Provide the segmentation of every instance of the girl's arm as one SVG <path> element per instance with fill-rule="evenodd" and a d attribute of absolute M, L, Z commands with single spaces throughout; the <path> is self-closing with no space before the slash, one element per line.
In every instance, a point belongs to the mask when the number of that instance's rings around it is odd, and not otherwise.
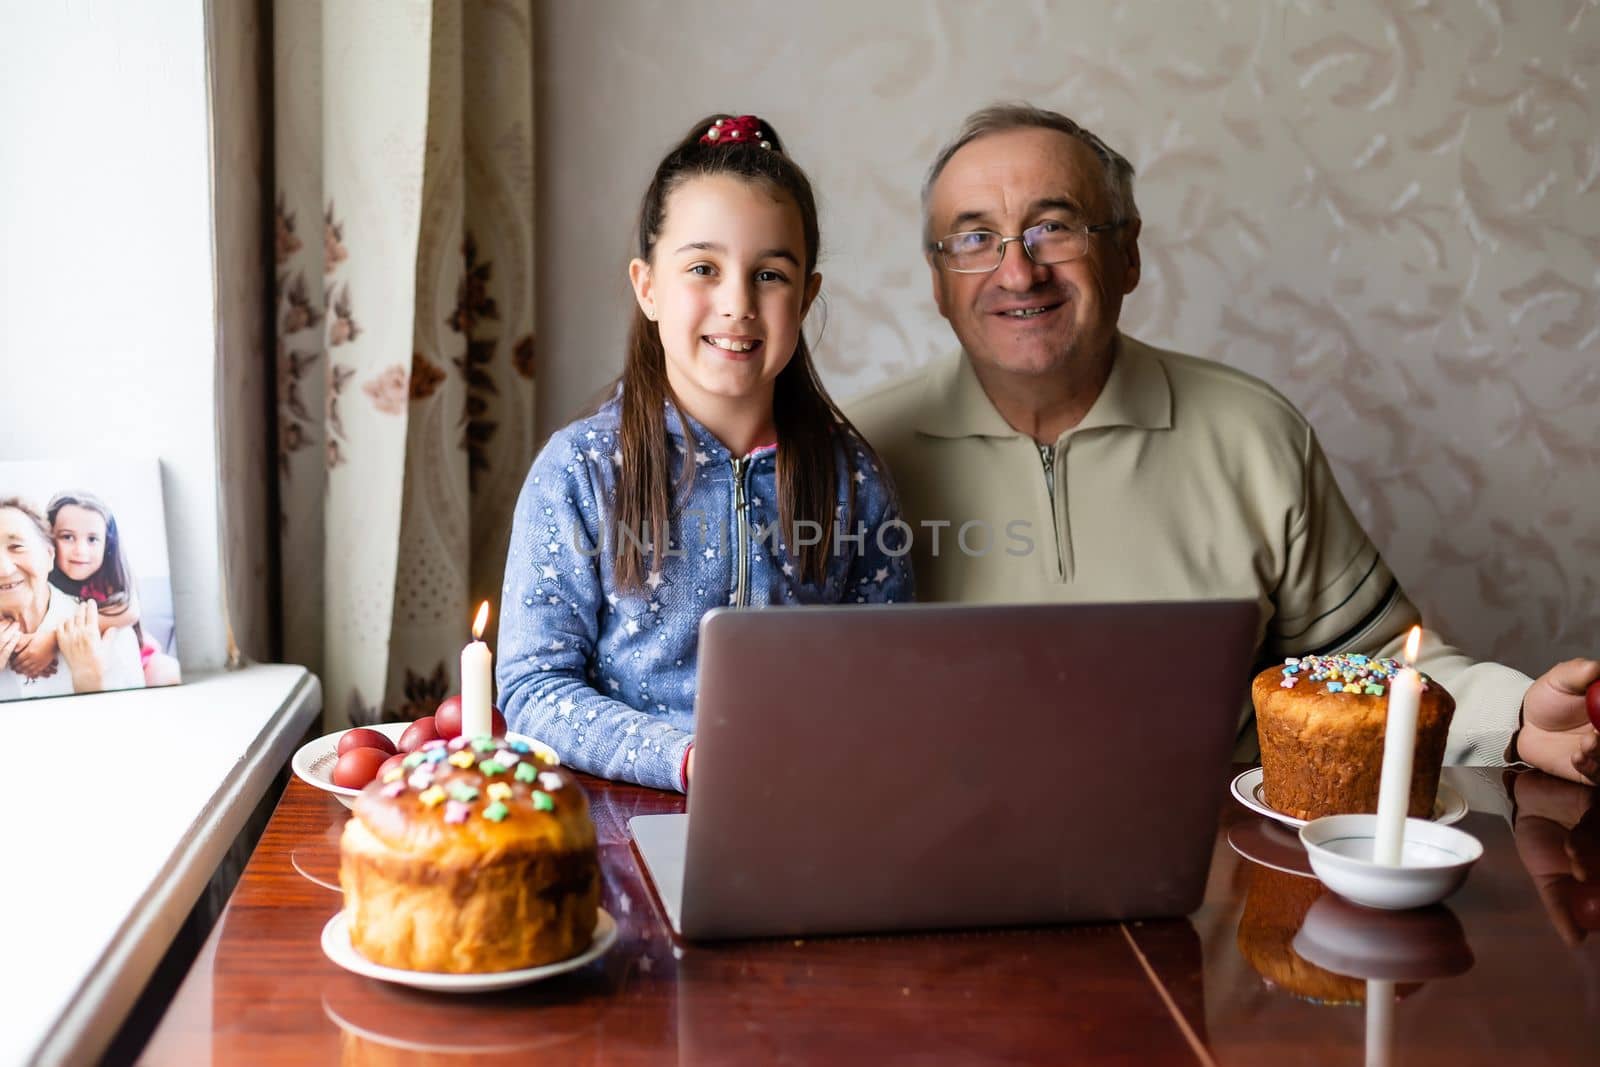
<path fill-rule="evenodd" d="M 24 633 L 21 626 L 7 619 L 0 619 L 0 671 L 10 667 L 25 678 L 43 678 L 56 665 L 56 633 L 53 629 L 40 633 Z M 42 653 L 46 644 L 50 650 L 48 656 Z"/>
<path fill-rule="evenodd" d="M 535 462 L 517 503 L 508 555 L 499 624 L 497 680 L 500 705 L 511 729 L 551 744 L 566 765 L 580 771 L 660 789 L 685 789 L 683 769 L 692 734 L 594 689 L 589 671 L 597 656 L 601 615 L 608 601 L 596 548 L 602 545 L 602 510 L 584 458 L 564 432 L 557 434 Z"/>
<path fill-rule="evenodd" d="M 898 503 L 891 485 L 882 472 L 852 441 L 845 445 L 854 457 L 856 468 L 866 476 L 856 490 L 854 524 L 865 531 L 864 546 L 852 559 L 842 596 L 842 603 L 908 603 L 915 599 L 914 581 L 910 561 L 910 529 L 901 519 Z"/>
<path fill-rule="evenodd" d="M 29 679 L 37 679 L 54 673 L 58 644 L 55 627 L 29 634 L 19 634 L 14 651 L 10 656 L 11 665 L 18 673 Z M 0 670 L 4 667 L 5 661 L 0 659 Z"/>
<path fill-rule="evenodd" d="M 102 605 L 99 614 L 100 627 L 102 636 L 117 627 L 131 627 L 140 620 L 140 608 L 135 592 L 130 587 L 126 601 L 122 605 L 108 608 Z"/>

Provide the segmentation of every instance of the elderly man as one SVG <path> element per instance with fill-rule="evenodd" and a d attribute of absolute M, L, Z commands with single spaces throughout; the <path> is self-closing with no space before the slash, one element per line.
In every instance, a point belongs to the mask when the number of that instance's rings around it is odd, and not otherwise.
<path fill-rule="evenodd" d="M 1060 114 L 1020 105 L 991 107 L 974 114 L 932 165 L 923 190 L 924 235 L 934 297 L 963 347 L 955 358 L 857 401 L 847 412 L 892 468 L 914 536 L 913 558 L 920 597 L 963 601 L 1078 601 L 1251 598 L 1261 605 L 1260 658 L 1354 650 L 1393 657 L 1419 615 L 1351 512 L 1305 417 L 1272 388 L 1227 366 L 1151 347 L 1117 331 L 1121 303 L 1141 278 L 1132 165 L 1093 134 Z M 1457 697 L 1446 760 L 1482 763 L 1521 760 L 1570 779 L 1593 780 L 1600 771 L 1600 740 L 1586 719 L 1583 689 L 1600 676 L 1600 663 L 1585 659 L 1558 664 L 1536 682 L 1509 667 L 1472 661 L 1429 634 L 1418 663 Z M 1239 756 L 1255 755 L 1255 732 L 1248 714 L 1241 724 Z"/>

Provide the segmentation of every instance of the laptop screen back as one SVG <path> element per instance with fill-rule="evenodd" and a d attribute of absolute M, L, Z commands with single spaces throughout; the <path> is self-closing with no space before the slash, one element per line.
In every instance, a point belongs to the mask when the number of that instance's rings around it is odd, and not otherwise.
<path fill-rule="evenodd" d="M 1199 905 L 1259 624 L 1254 602 L 1230 601 L 1147 604 L 986 606 L 927 605 L 716 610 L 702 620 L 694 777 L 690 797 L 681 915 L 684 936 L 709 938 L 989 926 L 1184 914 Z"/>

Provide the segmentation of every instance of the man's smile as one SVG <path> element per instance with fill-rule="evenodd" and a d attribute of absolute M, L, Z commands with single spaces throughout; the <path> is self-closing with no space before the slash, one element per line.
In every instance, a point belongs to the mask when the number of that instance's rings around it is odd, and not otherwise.
<path fill-rule="evenodd" d="M 1045 302 L 1033 301 L 1035 302 L 1012 304 L 992 309 L 989 314 L 1010 320 L 1025 321 L 1036 319 L 1064 306 L 1065 301 Z"/>

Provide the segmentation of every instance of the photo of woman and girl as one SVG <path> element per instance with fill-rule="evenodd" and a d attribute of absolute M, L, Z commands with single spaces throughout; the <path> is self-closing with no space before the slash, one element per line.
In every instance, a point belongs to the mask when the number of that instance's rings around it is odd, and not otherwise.
<path fill-rule="evenodd" d="M 0 498 L 0 687 L 0 700 L 178 684 L 181 678 L 177 659 L 163 650 L 142 626 L 139 595 L 114 514 L 99 497 L 84 490 L 55 493 L 42 513 L 19 495 Z"/>
<path fill-rule="evenodd" d="M 895 495 L 883 465 L 830 399 L 817 376 L 801 326 L 820 289 L 818 216 L 811 185 L 769 124 L 753 116 L 715 115 L 701 121 L 660 161 L 642 203 L 629 275 L 635 301 L 623 371 L 597 409 L 555 433 L 530 468 L 515 511 L 501 606 L 497 676 L 500 703 L 511 729 L 546 741 L 574 769 L 657 788 L 686 790 L 692 777 L 698 622 L 712 607 L 907 601 L 914 592 Z"/>

